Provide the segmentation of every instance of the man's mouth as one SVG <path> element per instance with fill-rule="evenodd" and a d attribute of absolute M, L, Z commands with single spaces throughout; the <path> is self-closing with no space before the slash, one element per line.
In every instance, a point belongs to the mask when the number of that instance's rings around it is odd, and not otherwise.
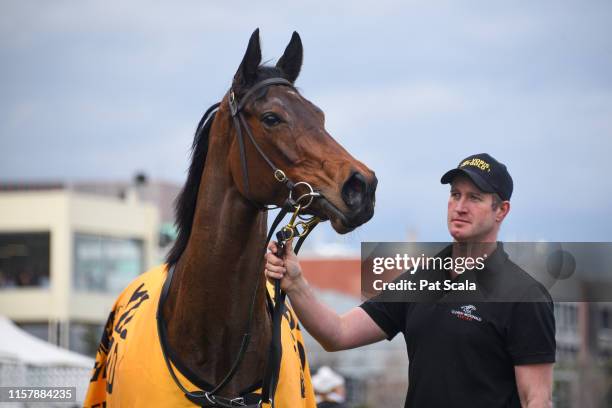
<path fill-rule="evenodd" d="M 451 219 L 451 222 L 456 222 L 468 224 L 470 223 L 469 221 L 461 219 Z"/>

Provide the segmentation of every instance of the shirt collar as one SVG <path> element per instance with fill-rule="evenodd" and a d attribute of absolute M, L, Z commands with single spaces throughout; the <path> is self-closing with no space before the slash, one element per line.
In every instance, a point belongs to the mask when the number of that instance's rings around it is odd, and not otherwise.
<path fill-rule="evenodd" d="M 484 262 L 484 268 L 480 270 L 473 269 L 465 272 L 462 276 L 457 278 L 461 280 L 463 279 L 472 281 L 474 278 L 477 286 L 477 291 L 486 297 L 488 294 L 493 293 L 499 283 L 498 274 L 502 273 L 504 265 L 507 261 L 509 257 L 503 247 L 503 243 L 498 241 L 495 250 L 488 256 Z M 437 256 L 444 258 L 452 256 L 453 243 L 441 250 Z M 443 275 L 448 276 L 445 271 Z"/>

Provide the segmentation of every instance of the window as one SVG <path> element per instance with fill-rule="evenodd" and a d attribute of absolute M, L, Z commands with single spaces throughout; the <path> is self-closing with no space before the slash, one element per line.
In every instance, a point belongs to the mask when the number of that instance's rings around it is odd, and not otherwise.
<path fill-rule="evenodd" d="M 70 322 L 69 331 L 69 349 L 91 357 L 95 357 L 96 351 L 101 338 L 104 327 L 102 324 L 90 324 L 86 323 Z"/>
<path fill-rule="evenodd" d="M 20 323 L 16 322 L 17 326 L 26 332 L 40 339 L 47 341 L 49 340 L 49 325 L 47 322 L 35 323 Z"/>
<path fill-rule="evenodd" d="M 11 233 L 0 233 L 0 288 L 31 287 L 48 287 L 50 274 L 50 232 Z"/>
<path fill-rule="evenodd" d="M 601 311 L 601 327 L 605 329 L 607 329 L 611 328 L 610 314 L 608 309 L 606 306 L 602 306 Z"/>
<path fill-rule="evenodd" d="M 75 255 L 73 281 L 75 289 L 111 293 L 118 293 L 131 281 L 144 270 L 144 263 L 143 244 L 141 240 L 120 238 L 87 234 L 75 233 Z"/>

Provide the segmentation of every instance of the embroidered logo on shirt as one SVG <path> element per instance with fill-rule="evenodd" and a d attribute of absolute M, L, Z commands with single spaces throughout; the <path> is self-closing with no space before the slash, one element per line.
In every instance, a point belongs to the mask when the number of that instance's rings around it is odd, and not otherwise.
<path fill-rule="evenodd" d="M 457 317 L 462 320 L 473 321 L 478 321 L 478 322 L 482 321 L 482 318 L 478 316 L 473 314 L 473 313 L 477 308 L 473 305 L 465 305 L 460 307 L 461 310 L 451 310 L 451 313 Z"/>

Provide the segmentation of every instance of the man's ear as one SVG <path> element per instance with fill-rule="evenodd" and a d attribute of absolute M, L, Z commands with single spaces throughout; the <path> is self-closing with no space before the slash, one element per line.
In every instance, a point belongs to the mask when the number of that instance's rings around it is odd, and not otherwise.
<path fill-rule="evenodd" d="M 234 77 L 232 88 L 236 90 L 242 87 L 247 87 L 255 82 L 257 71 L 262 58 L 259 35 L 259 27 L 251 35 L 245 54 L 239 67 Z"/>
<path fill-rule="evenodd" d="M 300 72 L 303 60 L 303 48 L 301 39 L 298 33 L 294 31 L 290 41 L 286 48 L 282 57 L 277 61 L 276 67 L 279 68 L 290 82 L 294 83 Z"/>
<path fill-rule="evenodd" d="M 503 201 L 497 210 L 496 221 L 499 223 L 501 223 L 509 213 L 511 206 L 509 201 Z"/>

